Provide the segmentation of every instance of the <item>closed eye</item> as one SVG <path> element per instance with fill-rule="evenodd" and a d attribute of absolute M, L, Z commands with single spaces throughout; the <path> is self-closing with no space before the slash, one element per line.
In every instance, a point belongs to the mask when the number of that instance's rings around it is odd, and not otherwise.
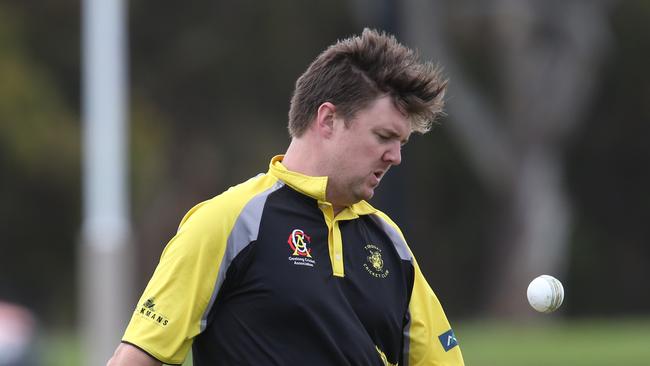
<path fill-rule="evenodd" d="M 378 133 L 377 135 L 379 140 L 382 142 L 389 142 L 395 139 L 397 139 L 400 137 L 397 135 L 389 135 Z M 400 140 L 400 147 L 404 147 L 408 142 L 409 141 L 407 137 L 406 139 Z"/>
<path fill-rule="evenodd" d="M 387 141 L 391 140 L 392 136 L 391 136 L 384 134 L 377 134 L 377 135 L 381 141 Z"/>
<path fill-rule="evenodd" d="M 400 146 L 403 147 L 407 144 L 409 140 L 408 135 L 406 138 L 402 138 L 398 133 L 388 130 L 388 131 L 384 130 L 380 130 L 375 132 L 376 135 L 379 141 L 383 143 L 387 143 L 393 141 L 398 141 L 400 142 Z"/>

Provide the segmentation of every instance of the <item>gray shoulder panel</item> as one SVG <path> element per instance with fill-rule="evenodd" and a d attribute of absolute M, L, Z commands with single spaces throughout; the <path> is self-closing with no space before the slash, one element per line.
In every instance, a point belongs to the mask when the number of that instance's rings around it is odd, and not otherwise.
<path fill-rule="evenodd" d="M 378 215 L 374 214 L 370 216 L 383 230 L 388 236 L 392 242 L 399 255 L 402 260 L 412 261 L 412 256 L 408 248 L 406 242 L 402 238 L 400 234 L 396 229 Z"/>
<path fill-rule="evenodd" d="M 200 331 L 202 332 L 207 325 L 207 317 L 213 305 L 219 291 L 225 279 L 227 271 L 235 257 L 249 244 L 257 239 L 263 210 L 267 199 L 269 195 L 280 188 L 285 185 L 282 181 L 278 180 L 273 186 L 255 196 L 244 206 L 233 227 L 227 240 L 227 246 L 220 266 L 212 295 L 209 303 L 205 310 L 201 319 Z"/>

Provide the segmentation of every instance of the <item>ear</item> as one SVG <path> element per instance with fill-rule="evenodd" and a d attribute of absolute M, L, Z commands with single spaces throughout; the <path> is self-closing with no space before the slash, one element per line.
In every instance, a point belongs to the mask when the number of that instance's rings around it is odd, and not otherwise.
<path fill-rule="evenodd" d="M 320 135 L 327 137 L 331 136 L 334 130 L 334 120 L 336 116 L 336 106 L 329 102 L 324 102 L 318 108 L 315 122 L 315 126 Z"/>

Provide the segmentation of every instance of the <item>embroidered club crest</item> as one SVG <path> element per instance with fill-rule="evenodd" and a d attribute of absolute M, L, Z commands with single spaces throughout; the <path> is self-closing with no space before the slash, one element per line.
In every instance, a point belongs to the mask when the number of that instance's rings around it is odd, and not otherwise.
<path fill-rule="evenodd" d="M 389 270 L 384 268 L 384 261 L 382 257 L 382 250 L 377 245 L 369 244 L 363 247 L 367 254 L 366 261 L 363 265 L 364 269 L 371 275 L 376 278 L 386 278 L 389 274 Z"/>

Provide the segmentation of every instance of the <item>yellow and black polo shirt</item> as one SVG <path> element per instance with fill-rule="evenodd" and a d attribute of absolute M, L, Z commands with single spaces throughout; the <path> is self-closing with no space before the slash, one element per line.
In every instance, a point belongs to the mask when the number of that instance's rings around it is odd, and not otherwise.
<path fill-rule="evenodd" d="M 364 201 L 346 208 L 334 218 L 332 206 L 325 200 L 326 177 L 310 177 L 287 170 L 281 163 L 282 155 L 272 159 L 268 173 L 259 175 L 191 209 L 182 220 L 177 233 L 163 251 L 160 262 L 142 296 L 122 339 L 166 364 L 181 364 L 192 345 L 194 365 L 437 365 L 463 365 L 462 355 L 440 304 L 422 275 L 399 229 L 387 216 Z"/>

